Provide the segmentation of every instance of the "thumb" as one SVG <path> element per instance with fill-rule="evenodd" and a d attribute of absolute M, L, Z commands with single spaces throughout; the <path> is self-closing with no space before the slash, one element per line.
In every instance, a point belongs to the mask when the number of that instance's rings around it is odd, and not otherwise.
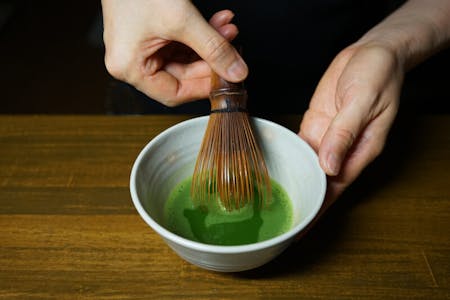
<path fill-rule="evenodd" d="M 202 59 L 206 61 L 211 68 L 220 76 L 228 81 L 235 82 L 243 81 L 248 76 L 248 68 L 244 61 L 235 48 L 208 23 L 202 16 L 190 18 L 187 25 L 184 30 L 182 37 L 181 42 L 187 45 L 195 51 Z"/>
<path fill-rule="evenodd" d="M 356 106 L 347 106 L 337 114 L 329 126 L 322 139 L 319 149 L 319 158 L 321 166 L 328 175 L 333 176 L 338 175 L 342 164 L 348 152 L 359 135 L 363 121 L 359 116 L 362 114 L 354 111 Z"/>

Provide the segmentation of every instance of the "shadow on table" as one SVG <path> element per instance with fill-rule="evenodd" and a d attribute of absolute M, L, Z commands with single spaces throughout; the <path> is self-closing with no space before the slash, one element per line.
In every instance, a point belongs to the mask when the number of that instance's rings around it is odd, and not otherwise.
<path fill-rule="evenodd" d="M 375 197 L 378 191 L 398 177 L 404 170 L 407 164 L 415 153 L 411 151 L 413 143 L 417 143 L 414 134 L 416 130 L 414 118 L 411 114 L 400 115 L 392 129 L 388 142 L 382 155 L 376 159 L 344 193 L 340 198 L 324 215 L 310 231 L 300 240 L 294 243 L 279 256 L 267 264 L 256 269 L 239 273 L 231 274 L 236 277 L 253 279 L 262 278 L 273 278 L 286 275 L 291 273 L 308 272 L 333 252 L 348 231 L 349 221 L 347 217 L 349 211 L 359 203 Z M 292 125 L 292 120 L 287 120 L 287 125 Z"/>

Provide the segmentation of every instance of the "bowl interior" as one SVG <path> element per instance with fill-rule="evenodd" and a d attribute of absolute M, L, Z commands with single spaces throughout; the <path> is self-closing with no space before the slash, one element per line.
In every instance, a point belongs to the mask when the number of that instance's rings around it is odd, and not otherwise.
<path fill-rule="evenodd" d="M 146 146 L 136 161 L 134 168 L 131 185 L 134 185 L 138 199 L 146 214 L 155 222 L 164 227 L 164 205 L 172 189 L 181 181 L 192 175 L 197 155 L 209 117 L 200 117 L 180 123 L 170 128 L 159 135 Z M 281 184 L 291 199 L 293 208 L 293 229 L 299 231 L 314 217 L 322 203 L 326 186 L 325 176 L 319 165 L 317 157 L 313 150 L 293 132 L 275 123 L 263 119 L 251 118 L 254 131 L 264 155 L 270 176 Z"/>

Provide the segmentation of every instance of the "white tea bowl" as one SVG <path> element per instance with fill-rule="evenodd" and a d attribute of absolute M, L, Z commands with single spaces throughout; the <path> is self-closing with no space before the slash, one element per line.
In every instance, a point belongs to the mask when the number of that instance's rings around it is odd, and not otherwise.
<path fill-rule="evenodd" d="M 281 253 L 308 224 L 314 219 L 323 203 L 326 189 L 326 177 L 319 164 L 317 155 L 309 145 L 293 132 L 273 122 L 258 118 L 251 119 L 255 135 L 263 152 L 270 176 L 282 186 L 292 202 L 293 214 L 293 223 L 290 229 L 285 233 L 265 241 L 245 245 L 227 246 L 205 244 L 181 237 L 165 228 L 164 223 L 164 207 L 171 191 L 179 183 L 192 175 L 199 148 L 208 122 L 208 117 L 199 117 L 182 122 L 162 132 L 148 143 L 140 153 L 133 166 L 130 181 L 130 189 L 132 200 L 139 214 L 150 227 L 163 238 L 168 245 L 181 257 L 191 263 L 206 269 L 225 272 L 234 272 L 252 269 L 267 263 Z"/>

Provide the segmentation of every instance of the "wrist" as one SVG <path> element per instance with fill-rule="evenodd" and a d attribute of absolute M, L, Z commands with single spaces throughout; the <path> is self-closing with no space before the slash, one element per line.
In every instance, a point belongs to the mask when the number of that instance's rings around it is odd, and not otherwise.
<path fill-rule="evenodd" d="M 410 0 L 404 5 L 364 35 L 356 44 L 363 44 L 380 46 L 392 52 L 401 66 L 407 71 L 427 58 L 448 45 L 450 41 L 450 18 L 447 17 L 450 12 L 450 2 L 447 0 L 433 0 L 429 1 L 417 0 Z"/>

